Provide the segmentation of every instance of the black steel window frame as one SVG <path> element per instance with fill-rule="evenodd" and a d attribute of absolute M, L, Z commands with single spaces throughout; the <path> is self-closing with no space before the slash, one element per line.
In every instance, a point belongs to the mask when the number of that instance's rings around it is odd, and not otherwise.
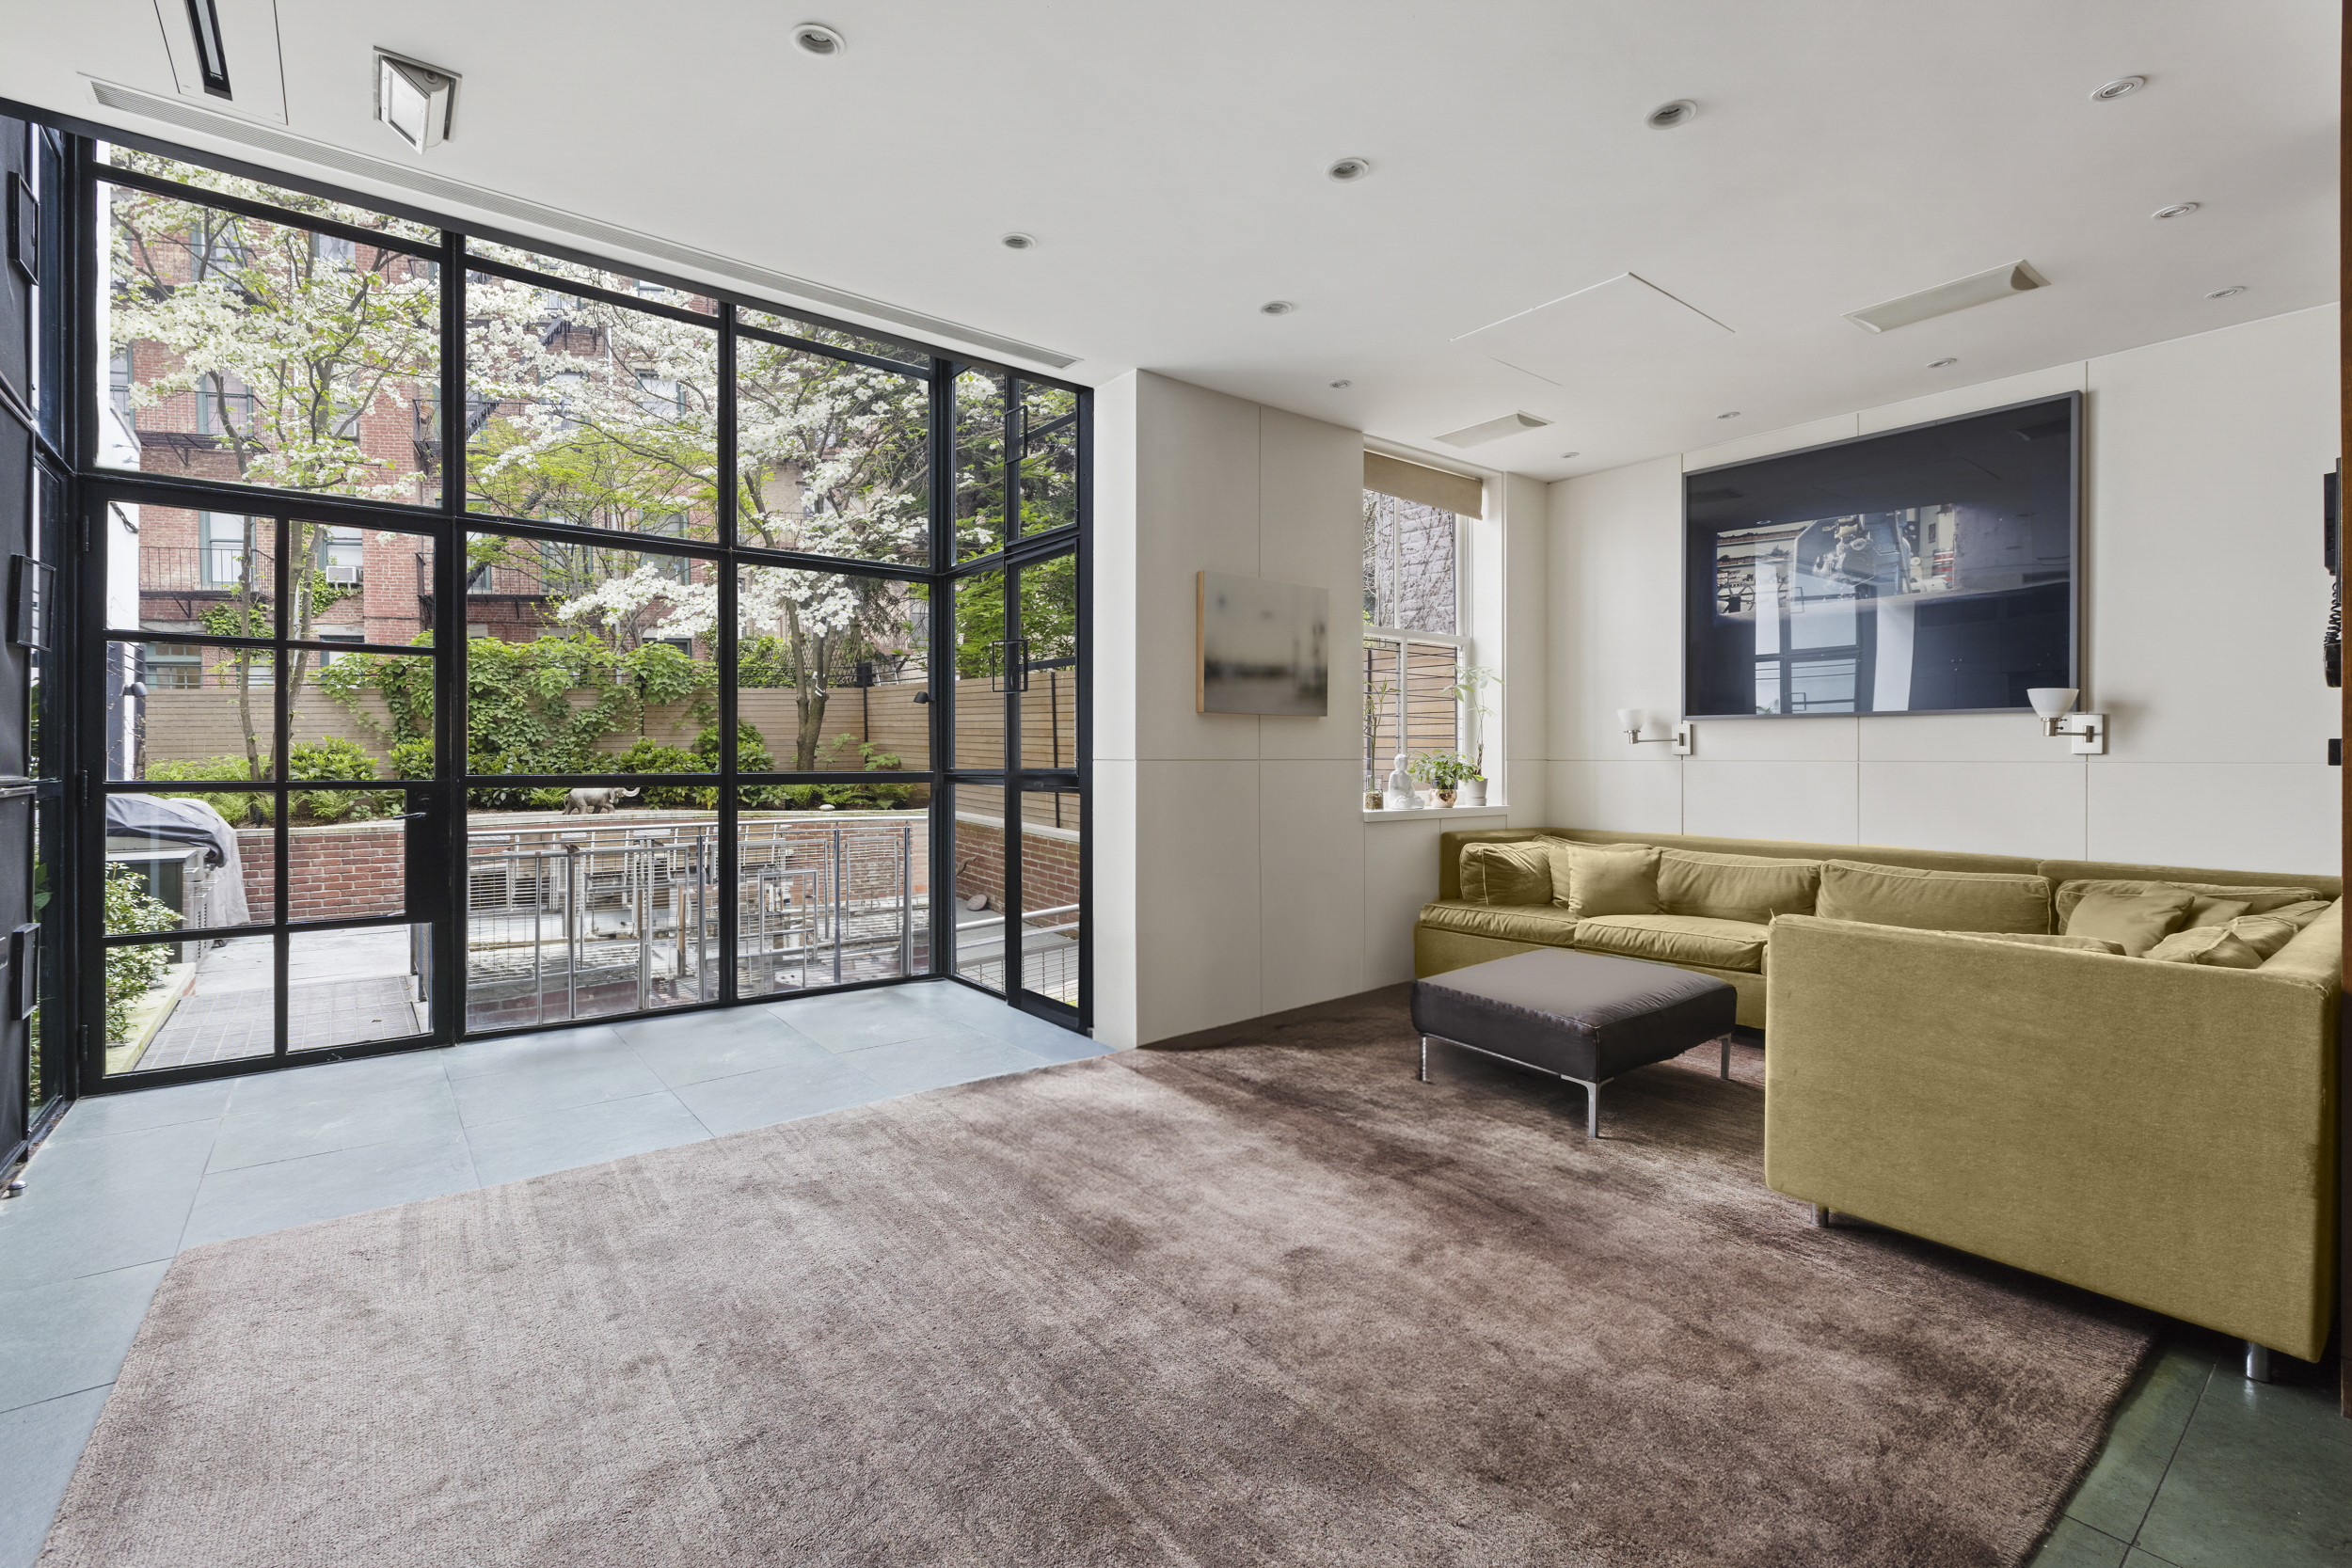
<path fill-rule="evenodd" d="M 929 787 L 930 974 L 810 988 L 793 994 L 871 989 L 933 976 L 971 985 L 954 973 L 953 931 L 940 921 L 952 894 L 952 782 L 988 778 L 949 768 L 955 677 L 952 598 L 956 578 L 1069 554 L 1077 561 L 1079 655 L 1075 767 L 1051 774 L 998 776 L 1046 778 L 1090 800 L 1089 581 L 1091 390 L 1082 385 L 919 344 L 905 337 L 717 285 L 616 261 L 555 242 L 456 222 L 437 214 L 145 135 L 0 100 L 0 112 L 50 127 L 67 137 L 58 265 L 72 297 L 60 356 L 67 400 L 55 444 L 76 535 L 65 556 L 56 640 L 76 656 L 58 661 L 80 723 L 51 726 L 73 766 L 54 789 L 66 809 L 56 911 L 75 938 L 57 995 L 75 1043 L 69 1080 L 56 1101 L 564 1027 L 585 1020 L 485 1030 L 465 1025 L 467 789 L 485 777 L 506 785 L 637 784 L 668 780 L 716 787 L 721 883 L 737 876 L 739 784 L 873 782 L 864 771 L 738 772 L 736 565 L 752 563 L 926 583 L 930 588 L 930 767 L 892 780 Z M 407 891 L 417 906 L 397 916 L 326 922 L 289 921 L 286 779 L 256 787 L 275 794 L 278 895 L 271 921 L 216 934 L 273 938 L 278 1038 L 273 1056 L 106 1076 L 102 954 L 107 946 L 101 903 L 80 887 L 103 863 L 104 796 L 136 784 L 104 778 L 105 657 L 108 628 L 102 522 L 115 500 L 174 504 L 279 520 L 281 552 L 290 521 L 391 530 L 433 538 L 436 777 L 429 781 L 366 781 L 365 787 L 406 790 L 443 878 Z M 437 261 L 440 286 L 439 498 L 433 505 L 374 500 L 222 481 L 170 479 L 96 463 L 109 362 L 95 336 L 99 291 L 108 285 L 99 186 L 131 183 L 199 204 Z M 464 297 L 469 270 L 542 283 L 549 290 L 711 324 L 718 336 L 719 476 L 714 542 L 512 517 L 468 509 Z M 710 561 L 717 576 L 720 766 L 717 774 L 466 775 L 466 535 L 490 533 Z M 929 382 L 931 556 L 928 566 L 767 548 L 737 540 L 736 342 L 745 337 Z M 287 1050 L 286 957 L 290 937 L 310 931 L 430 923 L 432 1033 L 298 1053 Z M 1009 538 L 986 556 L 955 562 L 956 376 L 975 368 L 997 376 L 1006 395 L 1005 514 Z M 1066 390 L 1077 401 L 1076 520 L 1025 538 L 1020 535 L 1020 448 L 1011 441 L 1023 384 Z M 437 245 L 112 168 L 97 158 L 103 141 L 437 229 Z M 469 240 L 497 244 L 716 300 L 715 317 L 469 254 Z M 1080 1005 L 1073 1007 L 1007 987 L 1007 1001 L 1070 1028 L 1091 1026 L 1091 920 L 1079 932 Z M 882 345 L 906 345 L 920 365 L 736 322 L 739 309 Z M 723 963 L 717 999 L 661 1007 L 664 1016 L 778 999 L 739 997 L 735 963 Z M 175 634 L 172 641 L 323 648 L 284 641 L 282 594 L 277 638 L 246 640 Z M 282 678 L 272 689 L 278 759 L 287 757 L 288 699 Z M 1008 811 L 1009 902 L 1018 907 L 1017 812 Z M 719 952 L 736 952 L 734 899 L 720 899 Z M 1080 843 L 1080 896 L 1090 913 L 1090 833 Z M 129 941 L 175 942 L 194 934 L 175 931 Z M 1019 947 L 1009 944 L 1009 978 L 1018 980 Z"/>

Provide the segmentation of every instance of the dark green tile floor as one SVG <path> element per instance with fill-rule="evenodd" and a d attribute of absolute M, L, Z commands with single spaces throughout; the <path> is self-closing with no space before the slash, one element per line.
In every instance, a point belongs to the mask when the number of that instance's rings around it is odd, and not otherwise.
<path fill-rule="evenodd" d="M 2333 1371 L 2287 1362 L 2271 1385 L 2244 1379 L 2239 1342 L 2182 1327 L 2143 1371 L 2119 1410 L 2106 1443 L 2032 1564 L 2034 1568 L 2338 1568 L 2352 1564 L 2352 1421 L 2338 1415 Z"/>

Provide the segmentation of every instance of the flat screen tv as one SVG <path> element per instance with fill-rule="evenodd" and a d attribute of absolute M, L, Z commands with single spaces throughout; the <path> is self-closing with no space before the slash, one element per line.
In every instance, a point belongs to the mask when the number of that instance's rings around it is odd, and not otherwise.
<path fill-rule="evenodd" d="M 2076 687 L 2080 393 L 2063 396 L 1685 474 L 1685 716 L 1771 717 L 2026 709 L 2029 687 Z"/>

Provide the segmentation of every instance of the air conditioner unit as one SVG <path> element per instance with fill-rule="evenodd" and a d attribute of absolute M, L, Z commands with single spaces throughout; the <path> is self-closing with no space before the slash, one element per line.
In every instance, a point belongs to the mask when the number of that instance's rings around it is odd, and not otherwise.
<path fill-rule="evenodd" d="M 325 567 L 326 581 L 331 585 L 358 585 L 363 581 L 363 567 L 359 564 L 330 564 Z"/>

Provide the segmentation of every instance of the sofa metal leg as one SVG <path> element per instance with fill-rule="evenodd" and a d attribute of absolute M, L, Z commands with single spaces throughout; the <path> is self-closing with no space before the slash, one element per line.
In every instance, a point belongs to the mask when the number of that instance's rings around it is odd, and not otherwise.
<path fill-rule="evenodd" d="M 1825 1206 L 1817 1204 L 1812 1206 L 1813 1224 L 1819 1227 L 1828 1227 L 1831 1224 L 1832 1211 Z"/>
<path fill-rule="evenodd" d="M 1421 1037 L 1421 1053 L 1419 1081 L 1424 1084 L 1429 1082 L 1428 1067 L 1429 1055 L 1429 1037 L 1424 1035 Z"/>
<path fill-rule="evenodd" d="M 2244 1375 L 2249 1382 L 2265 1384 L 2272 1382 L 2271 1354 L 2269 1349 L 2250 1340 L 2245 1340 Z"/>

